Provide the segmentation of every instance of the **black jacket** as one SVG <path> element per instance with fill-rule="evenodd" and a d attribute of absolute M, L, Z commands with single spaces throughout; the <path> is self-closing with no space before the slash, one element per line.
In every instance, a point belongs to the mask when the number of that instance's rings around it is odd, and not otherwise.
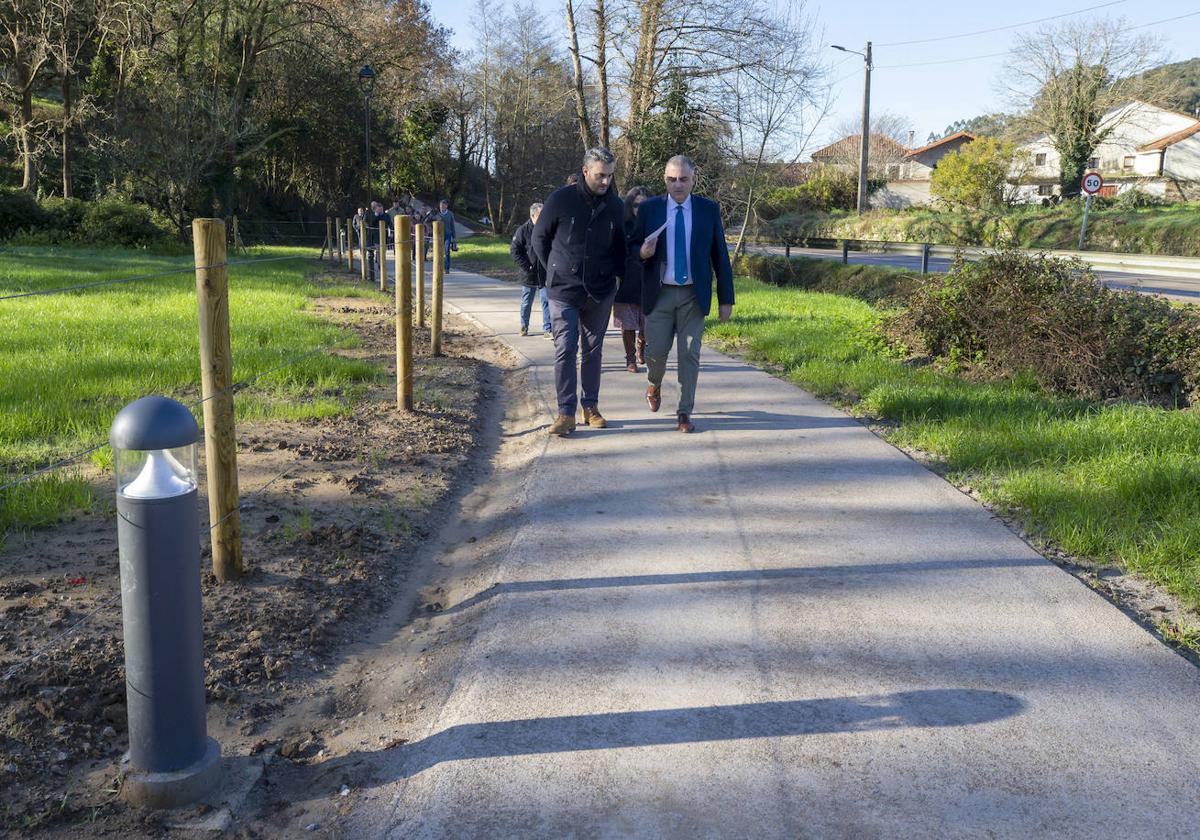
<path fill-rule="evenodd" d="M 365 238 L 366 244 L 368 248 L 373 248 L 378 246 L 379 232 L 379 222 L 388 223 L 388 230 L 391 230 L 390 220 L 386 213 L 375 214 L 369 211 L 364 216 L 359 218 L 359 229 L 361 235 L 364 221 L 366 225 Z"/>
<path fill-rule="evenodd" d="M 601 196 L 593 196 L 583 181 L 558 189 L 547 198 L 532 233 L 533 251 L 545 268 L 547 297 L 576 306 L 582 305 L 587 298 L 601 300 L 613 294 L 617 277 L 622 276 L 625 269 L 626 247 L 623 226 L 623 202 L 610 190 Z"/>
<path fill-rule="evenodd" d="M 640 307 L 642 303 L 643 267 L 639 256 L 634 252 L 627 256 L 624 273 L 614 301 L 616 303 L 636 304 Z M 628 224 L 624 228 L 627 240 L 636 228 L 636 217 L 630 219 Z"/>
<path fill-rule="evenodd" d="M 518 228 L 513 237 L 510 247 L 510 254 L 514 261 L 524 274 L 524 286 L 540 288 L 545 285 L 545 268 L 538 259 L 532 248 L 532 235 L 534 228 L 533 222 L 527 220 Z"/>

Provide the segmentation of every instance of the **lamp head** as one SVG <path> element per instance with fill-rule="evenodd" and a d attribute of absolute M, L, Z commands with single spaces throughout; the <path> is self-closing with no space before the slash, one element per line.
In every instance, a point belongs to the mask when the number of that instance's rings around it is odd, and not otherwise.
<path fill-rule="evenodd" d="M 376 79 L 376 71 L 368 64 L 362 67 L 358 73 L 358 78 L 360 87 L 364 93 L 370 93 L 374 86 Z"/>

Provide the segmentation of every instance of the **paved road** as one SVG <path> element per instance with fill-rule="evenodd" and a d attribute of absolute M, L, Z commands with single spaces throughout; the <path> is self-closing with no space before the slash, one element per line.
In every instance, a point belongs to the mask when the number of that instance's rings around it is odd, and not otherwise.
<path fill-rule="evenodd" d="M 1133 288 L 1143 292 L 1161 295 L 1170 299 L 1195 303 L 1200 302 L 1200 276 L 1193 278 L 1164 276 L 1145 273 L 1135 273 L 1104 271 L 1095 271 L 1097 278 L 1110 287 L 1122 289 Z M 878 265 L 916 270 L 920 270 L 920 256 L 894 253 L 865 253 L 852 251 L 849 256 L 850 263 Z M 791 248 L 791 255 L 825 259 L 841 259 L 841 249 Z M 931 258 L 929 265 L 931 272 L 948 272 L 952 260 L 944 258 Z M 783 254 L 785 250 L 782 246 L 752 246 L 771 253 Z"/>
<path fill-rule="evenodd" d="M 601 405 L 613 427 L 553 440 L 531 469 L 523 515 L 492 527 L 512 530 L 495 583 L 447 610 L 475 628 L 456 682 L 429 733 L 386 755 L 376 782 L 384 794 L 355 813 L 352 837 L 981 837 L 1196 838 L 1200 806 L 1200 672 L 1070 576 L 1044 560 L 979 505 L 848 418 L 795 387 L 706 349 L 694 436 L 675 433 L 668 414 L 650 415 L 643 404 L 643 379 L 622 371 L 616 338 L 610 336 Z M 516 287 L 455 272 L 448 277 L 447 300 L 533 358 L 550 401 L 550 343 L 515 335 Z M 673 408 L 674 388 L 664 390 L 664 408 Z"/>

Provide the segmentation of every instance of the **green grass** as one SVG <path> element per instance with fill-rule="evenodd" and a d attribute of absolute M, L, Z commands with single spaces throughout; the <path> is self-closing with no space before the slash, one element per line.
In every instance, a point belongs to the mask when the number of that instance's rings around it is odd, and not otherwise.
<path fill-rule="evenodd" d="M 194 271 L 74 292 L 0 301 L 0 485 L 29 470 L 106 440 L 115 413 L 129 401 L 148 394 L 164 394 L 190 403 L 200 397 L 198 334 Z M 235 382 L 263 375 L 234 399 L 239 421 L 324 417 L 346 413 L 353 396 L 378 375 L 368 364 L 318 352 L 289 365 L 288 361 L 318 348 L 355 346 L 358 337 L 303 310 L 316 294 L 357 295 L 365 292 L 354 285 L 317 285 L 310 277 L 315 265 L 311 260 L 230 264 L 230 308 Z M 191 268 L 191 258 L 116 249 L 14 247 L 0 250 L 0 296 L 161 271 L 175 267 Z M 88 508 L 91 490 L 69 470 L 0 493 L 0 532 L 52 522 L 69 509 Z M 303 249 L 272 248 L 259 250 L 236 260 L 312 255 Z M 106 467 L 111 456 L 105 448 L 91 456 L 94 463 Z"/>
<path fill-rule="evenodd" d="M 454 255 L 453 259 L 483 263 L 494 266 L 507 268 L 512 267 L 513 262 L 509 252 L 510 240 L 499 237 L 480 235 L 470 237 L 459 240 L 458 250 Z"/>
<path fill-rule="evenodd" d="M 751 360 L 782 367 L 787 377 L 818 395 L 851 407 L 856 413 L 895 422 L 890 438 L 895 444 L 922 450 L 943 464 L 951 479 L 975 487 L 988 502 L 1024 518 L 1032 534 L 1076 555 L 1119 565 L 1166 587 L 1194 609 L 1200 608 L 1200 414 L 1127 404 L 1102 406 L 1049 396 L 1029 382 L 974 383 L 928 367 L 914 367 L 888 356 L 871 329 L 876 310 L 851 298 L 774 287 L 739 277 L 734 320 L 726 324 L 709 323 L 708 332 L 720 342 L 739 347 Z"/>

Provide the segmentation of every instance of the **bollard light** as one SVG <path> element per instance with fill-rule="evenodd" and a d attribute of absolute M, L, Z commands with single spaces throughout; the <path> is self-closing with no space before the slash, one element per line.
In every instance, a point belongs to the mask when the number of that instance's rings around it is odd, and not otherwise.
<path fill-rule="evenodd" d="M 118 533 L 126 673 L 129 741 L 128 767 L 121 795 L 132 804 L 155 808 L 170 808 L 194 802 L 210 790 L 219 776 L 220 748 L 207 734 L 203 658 L 199 523 L 196 471 L 197 422 L 185 405 L 163 397 L 153 396 L 137 400 L 118 412 L 110 432 L 117 486 Z"/>

